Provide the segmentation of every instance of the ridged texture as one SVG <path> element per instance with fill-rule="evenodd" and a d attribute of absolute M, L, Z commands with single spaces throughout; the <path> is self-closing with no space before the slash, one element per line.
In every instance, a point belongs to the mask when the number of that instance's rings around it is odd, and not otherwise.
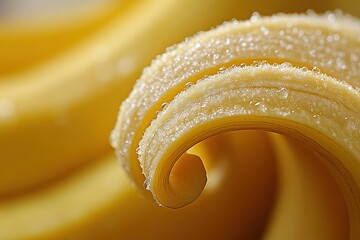
<path fill-rule="evenodd" d="M 176 212 L 162 208 L 138 196 L 132 185 L 115 164 L 115 157 L 110 153 L 109 134 L 114 125 L 119 104 L 128 94 L 143 67 L 168 46 L 200 30 L 204 30 L 233 18 L 247 18 L 255 9 L 267 14 L 280 11 L 305 10 L 308 6 L 302 1 L 275 0 L 271 6 L 256 3 L 230 0 L 224 1 L 212 1 L 146 0 L 115 3 L 122 11 L 112 9 L 107 12 L 77 13 L 77 26 L 66 15 L 35 26 L 30 22 L 23 28 L 0 24 L 0 75 L 0 239 L 142 239 L 154 239 L 160 236 L 169 239 L 218 239 L 225 238 L 258 239 L 265 230 L 275 197 L 276 179 L 275 156 L 271 154 L 272 146 L 267 137 L 261 132 L 221 135 L 203 142 L 192 149 L 192 153 L 204 160 L 208 175 L 213 177 L 208 182 L 206 191 L 197 203 Z M 308 0 L 312 7 L 323 10 L 328 6 Z M 249 151 L 255 142 L 261 151 Z M 234 191 L 232 182 L 239 182 L 239 188 Z M 144 224 L 140 232 L 134 222 Z M 215 148 L 220 142 L 224 143 L 221 148 Z M 241 149 L 235 142 L 243 142 Z M 250 216 L 245 219 L 233 216 Z M 240 161 L 229 161 L 235 157 Z M 218 208 L 221 204 L 228 208 Z M 159 228 L 165 224 L 167 229 Z M 240 176 L 238 169 L 242 169 Z"/>
<path fill-rule="evenodd" d="M 207 138 L 226 131 L 242 129 L 257 129 L 275 132 L 295 138 L 312 149 L 309 153 L 296 145 L 274 138 L 275 149 L 279 149 L 278 164 L 283 167 L 287 162 L 280 160 L 285 157 L 299 164 L 298 170 L 308 176 L 283 174 L 283 181 L 298 182 L 302 179 L 313 179 L 316 183 L 320 178 L 310 177 L 311 172 L 319 167 L 311 162 L 312 170 L 306 171 L 306 162 L 302 158 L 319 162 L 327 174 L 329 190 L 319 191 L 309 183 L 305 184 L 316 200 L 306 205 L 307 211 L 321 217 L 319 221 L 306 225 L 308 216 L 299 217 L 299 223 L 309 235 L 307 239 L 360 239 L 360 209 L 360 134 L 358 130 L 360 113 L 360 61 L 360 21 L 335 10 L 320 16 L 314 13 L 289 15 L 283 14 L 267 17 L 254 14 L 248 22 L 232 21 L 208 32 L 201 33 L 170 49 L 166 53 L 154 60 L 151 66 L 145 69 L 129 97 L 121 106 L 116 127 L 112 134 L 112 142 L 121 163 L 139 186 L 148 189 L 159 204 L 173 208 L 178 208 L 193 202 L 202 192 L 207 180 L 205 168 L 201 157 L 187 152 L 189 148 Z M 296 231 L 295 227 L 287 232 L 279 230 L 280 223 L 286 223 L 286 205 L 285 197 L 278 197 L 277 213 L 267 232 L 269 239 L 304 239 Z M 335 199 L 333 216 L 338 216 L 342 224 L 336 224 L 337 219 L 327 220 L 326 214 L 331 214 L 330 208 L 320 207 L 333 194 Z M 279 192 L 289 197 L 291 184 Z M 300 206 L 294 215 L 301 211 Z"/>

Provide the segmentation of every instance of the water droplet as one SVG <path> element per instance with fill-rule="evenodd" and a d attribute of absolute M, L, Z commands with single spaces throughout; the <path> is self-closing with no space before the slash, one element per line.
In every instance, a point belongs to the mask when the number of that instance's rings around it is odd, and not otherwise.
<path fill-rule="evenodd" d="M 194 85 L 192 82 L 187 82 L 184 86 L 185 90 L 189 89 L 190 88 Z"/>
<path fill-rule="evenodd" d="M 253 66 L 258 67 L 261 65 L 260 62 L 255 60 L 254 62 L 253 60 Z"/>
<path fill-rule="evenodd" d="M 148 181 L 145 180 L 143 184 L 144 189 L 150 190 L 149 189 L 149 185 Z"/>
<path fill-rule="evenodd" d="M 310 16 L 315 16 L 316 14 L 316 12 L 312 9 L 308 9 L 306 12 L 307 15 Z"/>
<path fill-rule="evenodd" d="M 315 67 L 312 68 L 312 71 L 316 73 L 321 73 L 320 69 L 319 68 L 315 66 Z"/>
<path fill-rule="evenodd" d="M 336 21 L 336 17 L 337 18 L 335 14 L 333 12 L 329 12 L 326 17 L 327 17 L 327 20 L 331 22 L 332 22 Z"/>
<path fill-rule="evenodd" d="M 261 16 L 258 12 L 254 12 L 250 18 L 251 23 L 252 22 L 254 22 L 258 21 L 261 17 Z"/>
<path fill-rule="evenodd" d="M 282 87 L 281 89 L 280 87 L 279 94 L 280 92 L 280 96 L 282 99 L 286 99 L 288 97 L 289 93 L 289 92 L 286 88 Z"/>
<path fill-rule="evenodd" d="M 164 102 L 163 104 L 162 102 L 161 109 L 164 110 L 168 107 L 169 104 L 167 102 Z"/>
<path fill-rule="evenodd" d="M 336 32 L 333 36 L 333 38 L 335 41 L 339 41 L 340 39 L 340 35 L 337 33 Z"/>
<path fill-rule="evenodd" d="M 293 65 L 289 62 L 283 62 L 282 64 L 281 62 L 281 67 L 293 67 Z"/>
<path fill-rule="evenodd" d="M 269 29 L 267 27 L 263 26 L 261 26 L 260 29 L 264 35 L 268 35 L 269 33 Z"/>
<path fill-rule="evenodd" d="M 320 120 L 319 117 L 321 117 L 317 114 L 315 114 L 312 116 L 315 121 L 315 123 L 319 125 L 320 124 Z"/>
<path fill-rule="evenodd" d="M 331 35 L 328 35 L 326 38 L 327 42 L 331 43 L 334 39 L 335 38 Z"/>
<path fill-rule="evenodd" d="M 137 155 L 140 155 L 140 147 L 137 147 L 136 150 Z"/>
<path fill-rule="evenodd" d="M 266 108 L 265 104 L 261 104 L 259 108 L 262 112 L 266 112 L 267 110 L 267 106 Z"/>
<path fill-rule="evenodd" d="M 219 73 L 223 73 L 226 69 L 225 67 L 220 67 L 218 70 Z"/>

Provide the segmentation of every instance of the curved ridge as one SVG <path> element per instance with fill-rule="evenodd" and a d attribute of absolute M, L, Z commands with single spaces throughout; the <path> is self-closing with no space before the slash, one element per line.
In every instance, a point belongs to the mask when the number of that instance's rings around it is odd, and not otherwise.
<path fill-rule="evenodd" d="M 262 18 L 255 14 L 249 21 L 242 22 L 234 21 L 223 25 L 206 33 L 201 33 L 179 45 L 171 48 L 163 55 L 157 58 L 143 73 L 129 97 L 121 106 L 117 124 L 112 134 L 112 142 L 117 151 L 118 158 L 139 186 L 145 185 L 159 204 L 174 208 L 181 207 L 195 200 L 203 190 L 206 180 L 206 172 L 204 167 L 196 156 L 190 156 L 186 152 L 191 146 L 213 135 L 226 131 L 241 129 L 261 129 L 295 137 L 306 143 L 324 156 L 328 164 L 336 174 L 336 179 L 345 198 L 349 212 L 351 239 L 357 239 L 360 233 L 357 227 L 360 223 L 360 151 L 359 147 L 360 133 L 356 130 L 359 125 L 360 108 L 359 79 L 360 34 L 359 21 L 343 14 L 336 12 L 322 15 L 280 15 Z M 190 170 L 188 178 L 184 177 L 185 169 Z"/>

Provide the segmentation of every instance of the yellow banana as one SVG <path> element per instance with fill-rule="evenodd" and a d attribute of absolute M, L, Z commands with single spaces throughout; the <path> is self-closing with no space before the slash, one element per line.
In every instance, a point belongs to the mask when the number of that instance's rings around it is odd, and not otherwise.
<path fill-rule="evenodd" d="M 310 210 L 323 203 L 330 192 L 341 193 L 338 204 L 340 212 L 334 211 L 334 216 L 339 216 L 346 221 L 331 229 L 332 220 L 327 221 L 314 233 L 309 233 L 307 239 L 326 239 L 339 236 L 360 239 L 360 144 L 359 120 L 360 112 L 359 74 L 360 40 L 360 21 L 335 10 L 320 16 L 310 12 L 306 15 L 298 14 L 288 15 L 282 14 L 269 17 L 261 17 L 256 13 L 246 22 L 233 21 L 206 33 L 202 33 L 169 50 L 144 71 L 129 97 L 121 106 L 117 124 L 112 134 L 112 142 L 121 163 L 140 187 L 144 184 L 159 204 L 173 208 L 182 207 L 194 201 L 201 193 L 207 181 L 206 172 L 201 157 L 185 152 L 193 145 L 209 137 L 225 131 L 240 129 L 262 129 L 292 136 L 316 150 L 320 154 L 302 153 L 302 148 L 283 147 L 284 155 L 294 161 L 303 158 L 310 158 L 315 161 L 323 161 L 330 172 L 323 178 L 336 179 L 331 182 L 340 186 L 331 186 L 329 190 L 318 193 L 319 199 L 311 203 Z M 269 239 L 289 239 L 289 235 L 278 236 L 269 229 Z M 282 222 L 284 214 L 279 213 L 279 217 L 274 217 L 274 227 Z M 319 208 L 317 214 L 324 213 L 328 208 Z M 320 180 L 318 175 L 308 180 Z M 300 163 L 301 168 L 306 168 L 306 163 Z M 308 216 L 303 216 L 300 222 L 304 222 Z M 288 191 L 281 191 L 286 195 L 292 194 Z M 295 236 L 291 230 L 290 239 Z M 312 191 L 318 191 L 315 186 Z"/>
<path fill-rule="evenodd" d="M 1 109 L 0 120 L 0 197 L 12 194 L 50 182 L 80 166 L 91 159 L 104 153 L 109 149 L 108 136 L 113 126 L 118 106 L 128 93 L 141 70 L 158 53 L 168 46 L 188 35 L 234 17 L 244 17 L 251 11 L 249 6 L 244 7 L 242 2 L 230 0 L 220 2 L 214 1 L 183 1 L 145 0 L 132 3 L 126 11 L 91 37 L 83 41 L 82 44 L 43 64 L 27 72 L 12 76 L 4 76 L 0 81 L 0 105 Z M 301 1 L 292 2 L 290 6 L 286 5 L 284 0 L 278 0 L 266 11 L 277 11 L 286 6 L 289 10 L 299 8 Z"/>
<path fill-rule="evenodd" d="M 79 4 L 67 9 L 66 7 L 58 13 L 47 14 L 42 12 L 41 17 L 30 15 L 21 16 L 19 13 L 17 17 L 0 17 L 0 49 L 1 53 L 0 64 L 0 75 L 13 74 L 17 74 L 34 66 L 40 64 L 50 57 L 54 56 L 69 48 L 77 42 L 80 42 L 84 37 L 89 36 L 99 28 L 112 20 L 117 16 L 125 12 L 129 6 L 131 1 L 106 1 L 102 2 L 98 1 L 91 4 Z"/>

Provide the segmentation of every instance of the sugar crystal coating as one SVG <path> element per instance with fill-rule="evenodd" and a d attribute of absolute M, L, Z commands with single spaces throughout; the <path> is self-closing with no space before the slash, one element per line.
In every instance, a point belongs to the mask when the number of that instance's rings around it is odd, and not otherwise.
<path fill-rule="evenodd" d="M 351 104 L 348 102 L 359 93 L 354 89 L 349 90 L 349 85 L 344 82 L 340 83 L 335 79 L 318 72 L 307 71 L 284 64 L 278 65 L 262 64 L 243 68 L 234 68 L 217 75 L 211 76 L 198 83 L 191 89 L 185 90 L 178 94 L 165 111 L 161 112 L 158 117 L 146 131 L 140 143 L 139 153 L 142 169 L 148 169 L 144 173 L 149 182 L 152 178 L 154 173 L 153 166 L 156 166 L 175 140 L 180 139 L 194 129 L 201 125 L 206 124 L 216 119 L 223 119 L 231 117 L 252 116 L 272 116 L 285 117 L 289 121 L 299 122 L 301 120 L 306 125 L 317 124 L 316 128 L 338 137 L 345 144 L 351 142 L 347 136 L 352 136 L 354 146 L 359 146 L 359 132 L 355 132 L 345 125 L 359 125 L 360 121 L 355 117 L 360 111 L 360 100 Z M 307 86 L 302 85 L 302 81 L 309 78 L 313 79 L 312 93 L 306 92 Z M 336 97 L 336 102 L 325 99 L 330 92 Z M 351 120 L 343 121 L 343 114 L 351 116 Z M 267 78 L 262 76 L 269 76 L 276 73 L 276 78 L 272 77 Z M 286 80 L 286 86 L 280 84 Z M 310 101 L 304 102 L 304 98 Z M 339 108 L 341 108 L 341 114 L 339 114 Z M 281 103 L 285 98 L 286 102 Z M 159 144 L 151 144 L 155 142 Z"/>
<path fill-rule="evenodd" d="M 314 67 L 313 72 L 322 72 L 348 83 L 350 88 L 360 87 L 358 77 L 360 73 L 360 64 L 358 60 L 360 53 L 360 48 L 351 46 L 358 46 L 360 41 L 359 26 L 358 21 L 337 11 L 319 15 L 310 12 L 305 15 L 291 15 L 281 14 L 270 17 L 260 17 L 257 13 L 248 21 L 240 22 L 235 20 L 224 24 L 217 28 L 205 33 L 200 33 L 178 45 L 168 48 L 167 52 L 153 60 L 151 66 L 145 69 L 129 97 L 121 106 L 117 125 L 114 131 L 112 142 L 113 146 L 117 148 L 117 155 L 124 165 L 128 165 L 131 144 L 138 144 L 133 142 L 134 135 L 143 134 L 144 129 L 139 127 L 152 113 L 162 108 L 155 109 L 169 91 L 181 85 L 183 87 L 191 79 L 195 82 L 203 77 L 207 71 L 220 66 L 237 65 L 244 66 L 257 59 L 263 60 L 290 63 L 301 67 L 305 65 L 305 69 Z M 259 108 L 266 112 L 267 108 L 265 102 L 258 102 Z M 353 50 L 350 54 L 347 50 L 350 46 Z M 282 111 L 283 116 L 290 113 Z M 281 96 L 287 96 L 285 91 Z M 145 127 L 150 126 L 149 122 Z M 132 119 L 131 123 L 128 119 Z"/>

